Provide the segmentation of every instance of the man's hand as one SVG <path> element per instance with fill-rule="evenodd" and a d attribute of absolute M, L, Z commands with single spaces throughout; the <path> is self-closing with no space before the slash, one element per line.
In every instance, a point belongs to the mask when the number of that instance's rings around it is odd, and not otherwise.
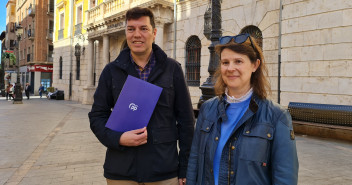
<path fill-rule="evenodd" d="M 177 179 L 179 180 L 179 185 L 185 185 L 186 183 L 186 178 L 181 178 Z"/>
<path fill-rule="evenodd" d="M 147 143 L 147 130 L 145 126 L 144 128 L 128 131 L 123 133 L 120 138 L 119 144 L 125 146 L 139 146 Z"/>

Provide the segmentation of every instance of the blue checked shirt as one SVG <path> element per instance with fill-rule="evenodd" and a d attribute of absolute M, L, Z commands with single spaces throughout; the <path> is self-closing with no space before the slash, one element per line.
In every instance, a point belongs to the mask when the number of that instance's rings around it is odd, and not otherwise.
<path fill-rule="evenodd" d="M 155 57 L 153 53 L 153 51 L 150 56 L 149 61 L 145 67 L 143 68 L 134 62 L 133 58 L 130 52 L 131 63 L 132 62 L 134 64 L 135 68 L 137 71 L 139 75 L 140 79 L 145 80 L 143 81 L 147 81 L 148 78 L 152 70 L 152 69 L 155 65 L 156 61 L 155 62 Z"/>

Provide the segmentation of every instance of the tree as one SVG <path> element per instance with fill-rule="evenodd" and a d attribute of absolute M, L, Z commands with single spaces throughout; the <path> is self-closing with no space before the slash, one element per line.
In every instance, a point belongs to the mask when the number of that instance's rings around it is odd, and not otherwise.
<path fill-rule="evenodd" d="M 5 58 L 9 58 L 10 60 L 10 65 L 9 63 L 10 67 L 12 65 L 16 65 L 16 56 L 12 53 L 2 53 L 1 58 L 1 63 L 3 63 Z"/>

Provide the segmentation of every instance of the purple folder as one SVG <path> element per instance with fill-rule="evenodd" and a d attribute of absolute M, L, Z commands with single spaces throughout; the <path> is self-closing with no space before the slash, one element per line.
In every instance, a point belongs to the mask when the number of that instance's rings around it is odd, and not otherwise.
<path fill-rule="evenodd" d="M 124 132 L 128 131 L 142 128 L 147 126 L 155 107 L 160 95 L 162 91 L 161 87 L 155 85 L 129 75 L 126 80 L 122 90 L 111 114 L 106 125 L 106 127 L 119 132 Z"/>

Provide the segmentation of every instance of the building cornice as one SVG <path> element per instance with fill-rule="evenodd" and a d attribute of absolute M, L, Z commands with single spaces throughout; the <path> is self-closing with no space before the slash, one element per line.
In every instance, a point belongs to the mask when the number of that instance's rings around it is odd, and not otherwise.
<path fill-rule="evenodd" d="M 67 2 L 66 0 L 62 0 L 62 1 L 56 4 L 56 7 L 59 9 L 64 8 L 62 7 L 66 6 Z"/>

